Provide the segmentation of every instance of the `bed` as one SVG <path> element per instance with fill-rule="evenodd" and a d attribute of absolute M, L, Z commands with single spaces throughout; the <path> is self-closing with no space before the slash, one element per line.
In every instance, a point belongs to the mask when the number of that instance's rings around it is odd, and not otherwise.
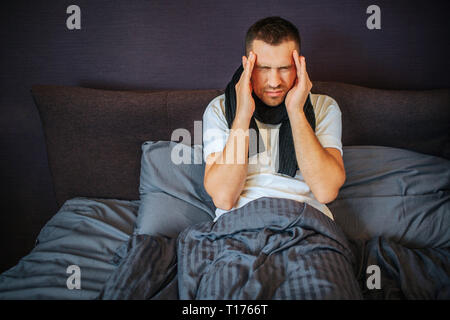
<path fill-rule="evenodd" d="M 418 91 L 375 89 L 335 82 L 314 82 L 313 93 L 327 94 L 338 102 L 343 115 L 344 162 L 347 178 L 337 198 L 328 205 L 335 218 L 333 225 L 302 204 L 266 198 L 254 203 L 244 214 L 242 210 L 213 222 L 215 206 L 203 187 L 204 164 L 202 155 L 201 120 L 204 107 L 223 90 L 177 90 L 117 91 L 54 85 L 35 85 L 31 91 L 40 115 L 46 140 L 48 159 L 59 209 L 41 230 L 33 250 L 10 269 L 0 275 L 0 299 L 395 299 L 450 299 L 450 89 Z M 176 164 L 169 160 L 174 153 L 183 155 L 186 163 Z"/>

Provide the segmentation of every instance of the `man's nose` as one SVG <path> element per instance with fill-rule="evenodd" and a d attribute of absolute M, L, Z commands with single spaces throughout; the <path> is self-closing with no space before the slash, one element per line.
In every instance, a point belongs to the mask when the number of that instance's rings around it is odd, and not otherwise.
<path fill-rule="evenodd" d="M 268 76 L 268 86 L 273 89 L 275 89 L 279 87 L 281 83 L 281 80 L 279 72 L 277 69 L 271 69 Z"/>

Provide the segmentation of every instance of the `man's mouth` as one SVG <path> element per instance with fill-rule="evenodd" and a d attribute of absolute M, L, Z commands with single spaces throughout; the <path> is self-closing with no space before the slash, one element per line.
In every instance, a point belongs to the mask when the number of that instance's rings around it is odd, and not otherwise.
<path fill-rule="evenodd" d="M 275 97 L 280 96 L 283 92 L 282 90 L 279 90 L 275 91 L 266 91 L 266 94 L 271 97 Z"/>

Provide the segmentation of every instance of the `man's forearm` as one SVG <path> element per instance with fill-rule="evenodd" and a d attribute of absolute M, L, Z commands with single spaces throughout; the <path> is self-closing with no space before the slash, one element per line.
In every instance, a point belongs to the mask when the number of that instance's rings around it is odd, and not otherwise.
<path fill-rule="evenodd" d="M 325 203 L 330 202 L 336 198 L 337 194 L 345 179 L 345 173 L 334 157 L 323 148 L 316 136 L 303 112 L 298 111 L 289 113 L 289 117 L 292 130 L 292 133 L 298 165 L 305 181 L 318 201 Z"/>
<path fill-rule="evenodd" d="M 250 120 L 236 117 L 232 125 L 228 139 L 223 151 L 219 154 L 214 163 L 205 175 L 205 188 L 219 208 L 227 210 L 231 209 L 237 201 L 244 186 L 248 169 L 248 161 L 249 139 L 248 132 Z"/>

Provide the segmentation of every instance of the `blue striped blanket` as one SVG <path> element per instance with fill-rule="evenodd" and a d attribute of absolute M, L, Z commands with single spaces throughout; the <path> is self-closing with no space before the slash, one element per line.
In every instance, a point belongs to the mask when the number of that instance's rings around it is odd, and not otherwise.
<path fill-rule="evenodd" d="M 206 222 L 192 226 L 180 233 L 177 239 L 154 236 L 136 235 L 131 238 L 127 255 L 109 279 L 99 296 L 100 299 L 361 299 L 362 295 L 355 273 L 355 257 L 343 233 L 333 220 L 309 205 L 292 200 L 265 197 L 253 201 L 242 207 L 222 215 L 216 222 Z"/>

